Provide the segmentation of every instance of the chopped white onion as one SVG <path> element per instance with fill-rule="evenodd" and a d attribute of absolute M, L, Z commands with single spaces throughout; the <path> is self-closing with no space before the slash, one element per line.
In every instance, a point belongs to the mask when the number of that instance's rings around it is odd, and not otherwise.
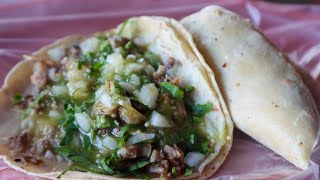
<path fill-rule="evenodd" d="M 59 113 L 59 112 L 54 110 L 50 110 L 48 115 L 53 118 L 56 119 L 58 119 L 62 117 L 61 113 Z"/>
<path fill-rule="evenodd" d="M 49 58 L 55 61 L 60 61 L 65 55 L 65 47 L 58 47 L 51 49 L 47 51 L 47 53 L 49 56 Z"/>
<path fill-rule="evenodd" d="M 106 136 L 103 140 L 102 142 L 103 146 L 104 146 L 111 150 L 114 150 L 119 148 L 119 143 L 113 138 L 109 136 Z"/>
<path fill-rule="evenodd" d="M 58 97 L 62 97 L 68 95 L 68 91 L 69 92 L 67 87 L 65 86 L 60 85 L 58 86 L 59 85 L 55 85 L 51 87 L 53 88 L 51 89 L 53 96 Z"/>
<path fill-rule="evenodd" d="M 199 152 L 190 152 L 185 156 L 184 161 L 188 166 L 193 167 L 197 165 L 204 159 L 205 155 Z"/>
<path fill-rule="evenodd" d="M 150 76 L 152 76 L 155 71 L 156 73 L 156 71 L 151 65 L 147 65 L 145 69 L 145 72 Z"/>
<path fill-rule="evenodd" d="M 49 150 L 48 149 L 45 153 L 45 156 L 44 154 L 45 159 L 47 159 L 51 160 L 55 158 L 55 157 L 51 151 Z"/>
<path fill-rule="evenodd" d="M 155 135 L 154 133 L 138 133 L 134 134 L 134 135 L 130 137 L 126 143 L 126 145 L 131 146 L 129 145 L 137 144 L 137 143 L 152 139 L 156 136 Z"/>
<path fill-rule="evenodd" d="M 88 132 L 91 128 L 95 127 L 95 125 L 91 118 L 84 112 L 82 113 L 76 113 L 74 114 L 75 116 L 76 121 L 79 126 L 83 131 Z"/>
<path fill-rule="evenodd" d="M 81 49 L 83 54 L 85 54 L 89 52 L 93 52 L 96 51 L 97 47 L 98 47 L 99 43 L 100 42 L 98 38 L 94 37 L 90 37 L 92 38 L 89 38 L 80 43 L 80 45 L 79 45 Z"/>
<path fill-rule="evenodd" d="M 155 111 L 154 111 L 151 113 L 150 124 L 156 127 L 166 128 L 171 127 L 175 126 L 174 125 L 174 124 L 167 120 L 166 117 L 159 113 Z"/>
<path fill-rule="evenodd" d="M 121 81 L 117 84 L 119 84 L 119 86 L 127 92 L 131 93 L 132 94 L 136 89 L 137 88 L 133 85 L 129 83 L 122 81 Z"/>
<path fill-rule="evenodd" d="M 122 73 L 122 72 L 124 68 L 125 61 L 121 55 L 122 54 L 114 53 L 109 55 L 108 54 L 106 61 L 110 64 L 111 64 L 116 73 Z"/>
<path fill-rule="evenodd" d="M 141 90 L 138 92 L 133 93 L 138 97 L 139 101 L 143 103 L 143 104 L 147 106 L 151 109 L 154 109 L 156 105 L 156 101 L 159 93 L 157 88 L 154 83 L 150 83 L 142 86 Z"/>
<path fill-rule="evenodd" d="M 143 64 L 133 63 L 129 63 L 125 66 L 124 73 L 127 75 L 134 73 L 139 72 L 144 68 L 144 65 Z"/>
<path fill-rule="evenodd" d="M 48 71 L 48 75 L 49 79 L 55 82 L 59 81 L 59 80 L 61 76 L 60 74 L 56 73 L 56 68 L 50 68 Z"/>
<path fill-rule="evenodd" d="M 129 82 L 133 85 L 137 87 L 140 86 L 140 79 L 136 74 L 132 74 L 130 78 L 130 81 Z"/>

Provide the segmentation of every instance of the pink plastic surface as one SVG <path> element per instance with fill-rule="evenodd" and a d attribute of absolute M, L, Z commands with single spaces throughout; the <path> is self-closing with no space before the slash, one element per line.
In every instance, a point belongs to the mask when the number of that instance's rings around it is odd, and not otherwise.
<path fill-rule="evenodd" d="M 290 56 L 292 60 L 306 70 L 313 77 L 320 83 L 320 6 L 312 5 L 286 5 L 272 4 L 255 1 L 228 1 L 224 0 L 216 1 L 209 1 L 185 0 L 181 1 L 163 0 L 159 1 L 137 0 L 117 1 L 105 0 L 67 0 L 41 0 L 24 0 L 17 3 L 0 4 L 0 83 L 1 85 L 6 74 L 16 63 L 20 61 L 23 54 L 29 54 L 43 46 L 57 39 L 70 34 L 86 34 L 107 29 L 113 27 L 128 17 L 140 15 L 157 15 L 173 17 L 177 19 L 197 11 L 206 6 L 214 3 L 225 7 L 251 19 L 255 25 L 259 27 L 271 41 Z M 320 157 L 320 147 L 316 149 L 312 156 L 312 166 L 307 170 L 301 171 L 273 152 L 246 135 L 235 129 L 233 148 L 220 170 L 212 178 L 224 179 L 320 179 L 319 171 Z M 0 160 L 0 179 L 32 179 L 36 178 L 14 170 Z"/>

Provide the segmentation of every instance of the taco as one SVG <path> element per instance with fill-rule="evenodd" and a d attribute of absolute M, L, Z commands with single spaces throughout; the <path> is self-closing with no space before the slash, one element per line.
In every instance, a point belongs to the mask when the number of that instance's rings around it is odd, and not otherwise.
<path fill-rule="evenodd" d="M 285 158 L 299 168 L 306 169 L 310 164 L 309 162 L 312 151 L 317 145 L 319 129 L 319 114 L 313 98 L 309 90 L 305 85 L 300 76 L 289 62 L 287 57 L 273 45 L 248 21 L 234 13 L 218 6 L 209 6 L 196 13 L 182 19 L 181 22 L 186 29 L 191 33 L 198 48 L 211 68 L 214 70 L 218 83 L 236 127 Z"/>
<path fill-rule="evenodd" d="M 113 30 L 88 36 L 73 36 L 65 38 L 39 50 L 16 65 L 9 73 L 0 92 L 1 128 L 1 140 L 0 153 L 5 162 L 14 168 L 31 175 L 49 178 L 106 178 L 110 179 L 125 178 L 152 178 L 205 179 L 211 176 L 221 166 L 231 147 L 232 141 L 233 125 L 210 68 L 202 63 L 204 59 L 197 50 L 190 36 L 179 23 L 170 18 L 146 17 L 129 18 Z"/>

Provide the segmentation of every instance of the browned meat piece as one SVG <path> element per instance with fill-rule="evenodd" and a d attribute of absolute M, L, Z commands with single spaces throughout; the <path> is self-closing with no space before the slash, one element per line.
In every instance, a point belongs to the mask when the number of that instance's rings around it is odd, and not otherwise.
<path fill-rule="evenodd" d="M 113 35 L 115 36 L 112 36 L 108 39 L 113 49 L 117 48 L 118 47 L 122 47 L 128 42 L 130 41 L 126 38 L 122 37 L 118 35 Z"/>
<path fill-rule="evenodd" d="M 27 108 L 32 101 L 33 100 L 33 96 L 31 95 L 28 95 L 24 96 L 24 97 L 23 101 L 19 102 L 20 103 L 15 104 L 16 107 L 23 110 Z"/>
<path fill-rule="evenodd" d="M 81 51 L 80 52 L 80 47 L 78 46 L 75 46 L 71 47 L 68 51 L 68 57 L 71 57 L 76 58 L 80 57 Z"/>
<path fill-rule="evenodd" d="M 178 77 L 176 77 L 172 80 L 172 84 L 176 86 L 179 86 L 180 81 Z"/>
<path fill-rule="evenodd" d="M 167 66 L 168 69 L 172 68 L 175 64 L 176 63 L 176 59 L 175 59 L 171 57 L 168 62 L 166 66 Z"/>
<path fill-rule="evenodd" d="M 180 119 L 186 118 L 184 117 L 187 117 L 187 114 L 186 109 L 184 103 L 179 102 L 175 102 L 174 107 L 173 105 L 174 112 L 174 114 L 173 112 L 175 118 L 177 119 L 181 118 Z"/>
<path fill-rule="evenodd" d="M 31 78 L 31 80 L 32 84 L 41 89 L 46 85 L 47 81 L 48 67 L 46 63 L 39 61 L 37 62 L 36 62 L 34 67 L 33 69 L 33 73 L 30 78 Z"/>
<path fill-rule="evenodd" d="M 161 65 L 160 65 L 157 70 L 157 71 L 153 73 L 153 80 L 155 81 L 159 81 L 165 70 L 165 67 Z"/>
<path fill-rule="evenodd" d="M 42 140 L 39 144 L 38 142 L 37 148 L 36 150 L 37 154 L 42 155 L 46 152 L 46 150 L 50 148 L 51 146 L 51 141 L 47 139 L 44 140 Z"/>
<path fill-rule="evenodd" d="M 28 149 L 29 144 L 28 135 L 27 131 L 23 131 L 20 135 L 11 137 L 8 140 L 10 150 L 14 153 L 13 154 L 23 153 L 22 152 Z"/>
<path fill-rule="evenodd" d="M 134 159 L 138 157 L 149 157 L 149 156 L 151 152 L 151 145 L 149 144 L 145 145 L 133 145 L 125 147 L 122 148 L 117 151 L 117 155 L 124 159 Z"/>

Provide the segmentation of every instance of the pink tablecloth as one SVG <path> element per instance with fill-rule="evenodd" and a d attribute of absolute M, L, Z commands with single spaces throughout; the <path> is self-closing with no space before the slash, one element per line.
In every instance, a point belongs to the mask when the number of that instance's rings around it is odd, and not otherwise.
<path fill-rule="evenodd" d="M 1 85 L 6 74 L 20 59 L 22 54 L 28 54 L 60 37 L 71 34 L 85 34 L 113 27 L 127 17 L 139 15 L 159 15 L 172 17 L 177 19 L 194 12 L 203 7 L 214 3 L 223 6 L 251 19 L 272 41 L 291 57 L 292 61 L 304 69 L 315 79 L 320 81 L 320 6 L 312 5 L 287 5 L 271 4 L 255 1 L 227 1 L 223 0 L 211 1 L 183 0 L 179 1 L 165 0 L 158 1 L 140 0 L 115 1 L 109 0 L 93 0 L 89 1 L 83 0 L 58 0 L 54 1 L 48 0 L 24 0 L 17 3 L 0 4 L 0 83 Z M 278 179 L 282 178 L 293 179 L 319 179 L 320 149 L 314 152 L 312 158 L 312 167 L 305 171 L 299 170 L 282 158 L 244 134 L 236 130 L 234 137 L 233 147 L 225 163 L 214 177 L 218 179 Z M 35 178 L 13 170 L 0 160 L 0 179 L 31 179 Z"/>

